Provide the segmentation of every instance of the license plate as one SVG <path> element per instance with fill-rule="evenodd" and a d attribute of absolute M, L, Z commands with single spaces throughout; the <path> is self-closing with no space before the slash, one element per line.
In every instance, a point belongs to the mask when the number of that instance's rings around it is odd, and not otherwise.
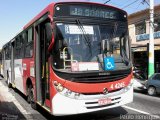
<path fill-rule="evenodd" d="M 111 102 L 111 98 L 101 98 L 103 99 L 99 99 L 98 102 L 99 105 L 104 105 L 112 103 Z"/>

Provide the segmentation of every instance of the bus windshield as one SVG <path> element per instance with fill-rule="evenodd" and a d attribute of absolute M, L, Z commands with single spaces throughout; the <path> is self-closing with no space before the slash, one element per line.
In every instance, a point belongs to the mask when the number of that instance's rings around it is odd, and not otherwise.
<path fill-rule="evenodd" d="M 128 31 L 127 24 L 124 22 L 115 22 L 111 24 L 110 23 L 105 25 L 93 24 L 95 25 L 89 24 L 82 24 L 79 20 L 75 23 L 56 23 L 56 25 L 55 46 L 53 48 L 53 67 L 60 70 L 65 71 L 89 71 L 94 70 L 103 71 L 104 58 L 107 57 L 111 57 L 114 59 L 115 65 L 116 66 L 114 70 L 128 69 L 130 67 L 129 58 L 129 48 Z M 82 67 L 77 68 L 74 66 L 78 66 L 77 65 Z M 107 44 L 102 44 L 105 42 Z"/>

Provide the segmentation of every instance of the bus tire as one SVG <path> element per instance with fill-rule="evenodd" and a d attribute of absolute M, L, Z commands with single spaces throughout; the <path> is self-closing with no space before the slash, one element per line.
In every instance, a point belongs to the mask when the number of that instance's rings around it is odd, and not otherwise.
<path fill-rule="evenodd" d="M 29 97 L 30 88 L 28 86 L 27 91 L 27 101 L 30 105 L 31 101 L 30 96 Z"/>
<path fill-rule="evenodd" d="M 32 108 L 36 110 L 37 109 L 37 105 L 35 101 L 34 100 L 34 90 L 32 85 L 30 85 L 28 89 L 28 96 L 27 100 L 31 105 Z"/>

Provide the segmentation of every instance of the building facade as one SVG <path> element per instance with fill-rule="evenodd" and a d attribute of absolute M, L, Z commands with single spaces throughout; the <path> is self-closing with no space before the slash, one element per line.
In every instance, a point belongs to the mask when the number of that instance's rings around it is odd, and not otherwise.
<path fill-rule="evenodd" d="M 149 26 L 150 22 L 149 17 L 149 9 L 144 9 L 146 10 L 139 11 L 135 13 L 129 15 L 128 18 L 129 32 L 131 40 L 132 53 L 133 57 L 133 64 L 136 69 L 139 69 L 136 71 L 139 71 L 144 79 L 147 79 L 148 75 L 148 58 L 149 34 Z M 155 52 L 155 72 L 160 72 L 160 4 L 154 7 L 154 42 L 155 48 L 154 46 Z"/>

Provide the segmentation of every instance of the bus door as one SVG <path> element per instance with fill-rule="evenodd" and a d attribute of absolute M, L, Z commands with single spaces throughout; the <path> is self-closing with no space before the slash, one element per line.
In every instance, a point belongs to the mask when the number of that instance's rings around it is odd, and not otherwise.
<path fill-rule="evenodd" d="M 36 50 L 35 54 L 36 58 L 35 60 L 36 66 L 36 77 L 37 97 L 38 102 L 40 102 L 40 104 L 46 106 L 46 107 L 50 107 L 50 99 L 49 82 L 49 64 L 48 60 L 49 62 L 48 46 L 48 42 L 46 28 L 48 27 L 46 27 L 48 23 L 46 22 L 41 22 L 43 23 L 39 23 L 36 27 Z"/>

